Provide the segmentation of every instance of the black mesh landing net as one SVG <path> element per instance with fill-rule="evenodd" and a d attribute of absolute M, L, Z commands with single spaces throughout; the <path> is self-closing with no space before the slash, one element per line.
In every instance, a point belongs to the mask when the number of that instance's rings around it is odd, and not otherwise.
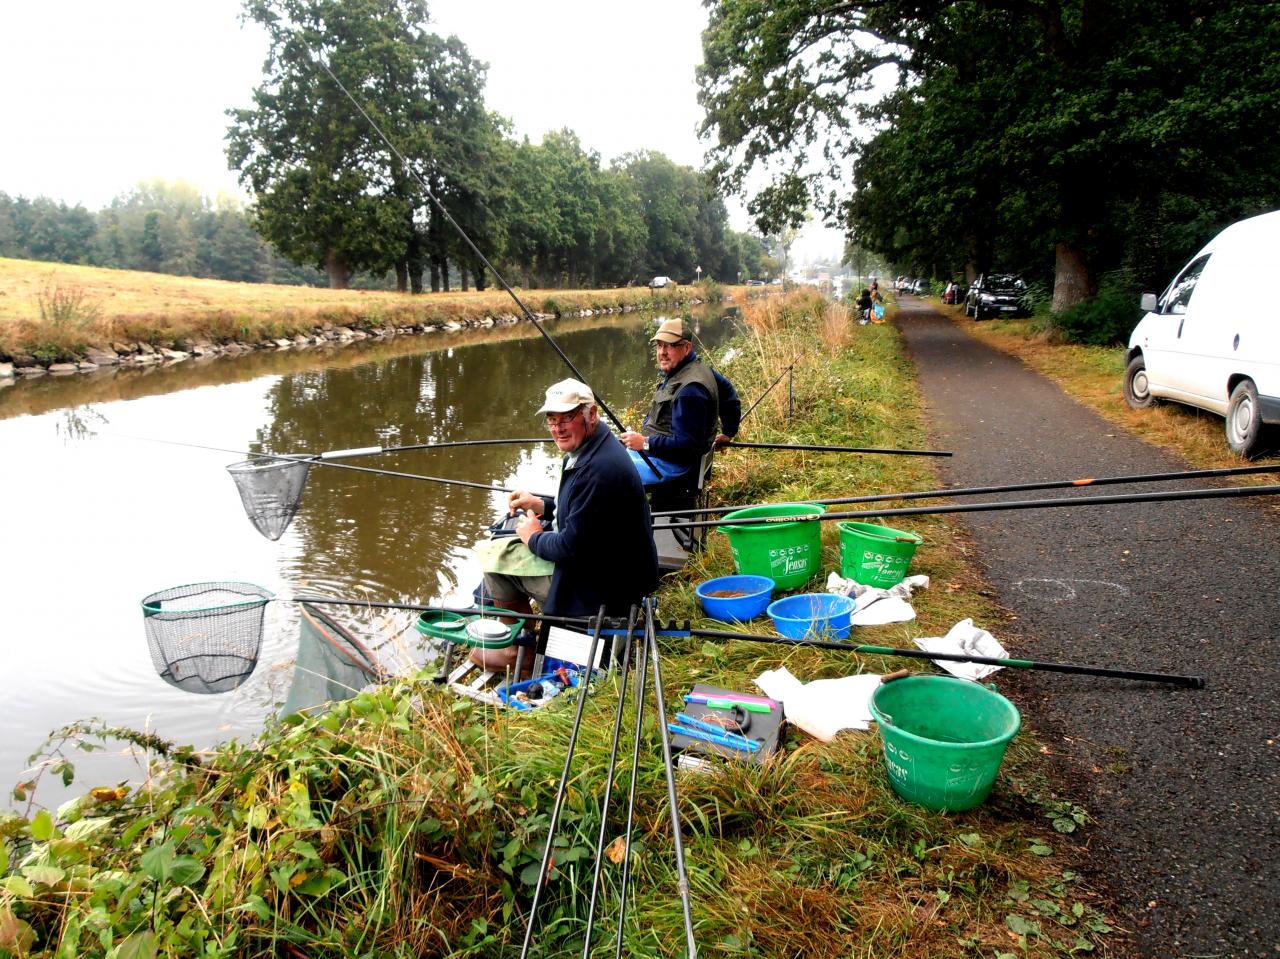
<path fill-rule="evenodd" d="M 204 694 L 226 692 L 239 687 L 255 669 L 261 644 L 266 603 L 274 597 L 270 591 L 250 583 L 219 582 L 184 585 L 152 594 L 142 601 L 145 628 L 153 665 L 162 679 L 183 691 Z"/>
<path fill-rule="evenodd" d="M 261 458 L 232 464 L 226 468 L 235 482 L 248 518 L 263 535 L 272 540 L 278 540 L 288 527 L 298 510 L 311 464 L 310 459 L 285 459 Z"/>

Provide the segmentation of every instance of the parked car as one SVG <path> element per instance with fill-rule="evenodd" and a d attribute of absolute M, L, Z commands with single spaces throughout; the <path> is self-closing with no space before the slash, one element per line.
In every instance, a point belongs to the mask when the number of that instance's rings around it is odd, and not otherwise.
<path fill-rule="evenodd" d="M 751 279 L 746 282 L 746 286 L 765 286 L 766 282 L 761 279 Z"/>
<path fill-rule="evenodd" d="M 658 288 L 673 287 L 679 285 L 676 281 L 666 276 L 656 276 L 649 282 L 648 286 L 652 288 Z"/>
<path fill-rule="evenodd" d="M 949 281 L 942 295 L 942 303 L 950 305 L 958 305 L 964 302 L 966 292 L 963 284 L 955 281 Z"/>
<path fill-rule="evenodd" d="M 1269 439 L 1267 426 L 1280 423 L 1280 336 L 1269 295 L 1258 283 L 1275 272 L 1275 250 L 1280 247 L 1280 210 L 1236 222 L 1217 234 L 1177 275 L 1161 296 L 1144 292 L 1140 307 L 1146 312 L 1133 331 L 1127 349 L 1123 392 L 1130 407 L 1143 410 L 1161 399 L 1169 399 L 1224 416 L 1226 440 L 1231 450 L 1248 457 L 1260 453 Z"/>
<path fill-rule="evenodd" d="M 930 291 L 931 283 L 928 279 L 920 278 L 914 281 L 909 291 L 918 296 L 926 295 Z"/>
<path fill-rule="evenodd" d="M 1018 317 L 1029 315 L 1023 299 L 1028 289 L 1025 282 L 1018 274 L 1000 273 L 980 275 L 965 295 L 964 304 L 965 314 L 980 320 L 997 315 Z"/>

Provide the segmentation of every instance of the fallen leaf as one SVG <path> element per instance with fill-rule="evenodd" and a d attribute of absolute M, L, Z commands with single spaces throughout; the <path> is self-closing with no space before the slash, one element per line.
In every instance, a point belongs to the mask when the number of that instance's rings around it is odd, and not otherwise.
<path fill-rule="evenodd" d="M 618 836 L 610 843 L 605 852 L 609 860 L 616 865 L 622 863 L 626 856 L 626 840 L 624 836 Z"/>

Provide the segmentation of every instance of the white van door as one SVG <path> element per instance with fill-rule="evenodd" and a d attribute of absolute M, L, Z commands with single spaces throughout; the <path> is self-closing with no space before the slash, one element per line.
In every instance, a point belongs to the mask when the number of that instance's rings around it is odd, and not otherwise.
<path fill-rule="evenodd" d="M 1174 280 L 1158 302 L 1156 314 L 1148 316 L 1144 322 L 1145 335 L 1141 344 L 1152 394 L 1176 399 L 1187 398 L 1195 378 L 1195 357 L 1189 350 L 1184 333 L 1196 290 L 1212 254 L 1202 254 L 1188 264 Z"/>

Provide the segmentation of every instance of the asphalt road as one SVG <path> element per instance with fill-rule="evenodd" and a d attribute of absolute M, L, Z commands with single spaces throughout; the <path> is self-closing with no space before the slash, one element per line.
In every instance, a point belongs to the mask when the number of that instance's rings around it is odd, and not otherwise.
<path fill-rule="evenodd" d="M 1014 656 L 1205 676 L 1207 689 L 1197 691 L 1108 679 L 1010 670 L 999 681 L 1052 752 L 1062 781 L 1096 819 L 1085 834 L 1096 868 L 1090 879 L 1109 889 L 1122 909 L 1136 955 L 1156 957 L 1280 957 L 1280 644 L 1276 639 L 1280 585 L 1280 524 L 1258 498 L 960 514 L 998 599 L 1018 620 L 996 634 Z M 935 448 L 954 450 L 954 458 L 939 461 L 944 482 L 964 486 L 1179 470 L 1189 466 L 1106 422 L 1021 362 L 981 344 L 924 302 L 904 296 L 898 316 L 905 343 L 916 364 Z M 1104 488 L 1099 493 L 1205 486 L 1200 482 Z M 1082 492 L 1019 494 L 1016 498 L 1086 494 Z"/>

